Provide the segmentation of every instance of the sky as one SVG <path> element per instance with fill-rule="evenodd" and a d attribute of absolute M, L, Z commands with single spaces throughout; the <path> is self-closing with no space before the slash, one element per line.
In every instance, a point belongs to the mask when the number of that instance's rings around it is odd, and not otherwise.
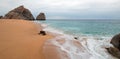
<path fill-rule="evenodd" d="M 11 10 L 21 5 L 24 5 L 24 7 L 28 8 L 32 13 L 34 16 L 35 18 L 40 12 L 44 12 L 46 15 L 47 19 L 120 19 L 120 0 L 1 0 L 0 3 L 0 15 L 4 15 L 10 11 Z"/>

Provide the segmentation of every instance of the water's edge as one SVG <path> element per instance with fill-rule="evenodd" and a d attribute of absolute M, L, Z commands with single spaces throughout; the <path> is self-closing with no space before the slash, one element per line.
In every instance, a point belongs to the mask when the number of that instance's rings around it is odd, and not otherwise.
<path fill-rule="evenodd" d="M 110 42 L 111 37 L 102 37 L 96 36 L 98 37 L 90 36 L 77 36 L 66 34 L 64 32 L 51 27 L 44 23 L 40 24 L 42 25 L 44 29 L 42 29 L 48 32 L 54 34 L 52 35 L 56 35 L 56 37 L 51 40 L 48 40 L 45 44 L 43 50 L 45 51 L 43 51 L 45 54 L 47 58 L 48 59 L 116 59 L 116 58 L 110 55 L 105 48 L 112 46 L 109 42 Z M 79 38 L 77 40 L 73 38 L 75 37 Z M 53 55 L 52 56 L 50 52 L 53 51 L 52 54 L 55 54 Z"/>

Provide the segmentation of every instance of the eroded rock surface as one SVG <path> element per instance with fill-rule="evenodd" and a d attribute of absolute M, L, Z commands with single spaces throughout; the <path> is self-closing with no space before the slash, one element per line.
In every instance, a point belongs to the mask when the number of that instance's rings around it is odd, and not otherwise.
<path fill-rule="evenodd" d="M 115 47 L 119 49 L 120 51 L 120 34 L 118 34 L 116 35 L 112 38 L 110 43 Z"/>
<path fill-rule="evenodd" d="M 16 8 L 7 13 L 3 18 L 6 19 L 21 19 L 30 20 L 34 20 L 34 18 L 30 11 L 27 9 L 23 7 L 25 6 L 20 6 Z"/>
<path fill-rule="evenodd" d="M 120 52 L 117 48 L 111 47 L 110 48 L 106 48 L 107 50 L 111 55 L 120 59 Z"/>
<path fill-rule="evenodd" d="M 113 46 L 113 47 L 106 48 L 107 50 L 111 55 L 120 59 L 120 34 L 115 35 L 113 38 L 112 38 L 110 42 Z"/>
<path fill-rule="evenodd" d="M 46 18 L 44 13 L 40 13 L 36 18 L 36 20 L 46 20 Z"/>

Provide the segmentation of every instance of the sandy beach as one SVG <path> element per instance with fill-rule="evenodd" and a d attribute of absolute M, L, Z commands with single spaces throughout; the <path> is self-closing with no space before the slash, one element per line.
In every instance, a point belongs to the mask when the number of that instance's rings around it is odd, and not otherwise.
<path fill-rule="evenodd" d="M 53 38 L 53 36 L 49 34 L 45 35 L 46 36 L 38 35 L 39 31 L 43 28 L 41 27 L 37 24 L 34 23 L 34 22 L 23 20 L 13 19 L 9 20 L 11 19 L 1 19 L 0 22 L 0 59 L 45 59 L 44 54 L 43 56 L 42 48 L 45 41 L 49 39 Z"/>
<path fill-rule="evenodd" d="M 108 39 L 102 40 L 98 40 L 93 37 L 87 37 L 83 36 L 80 37 L 76 40 L 73 36 L 62 34 L 59 35 L 58 33 L 50 32 L 55 30 L 45 30 L 44 25 L 43 28 L 41 22 L 40 24 L 36 22 L 19 19 L 0 19 L 0 52 L 0 59 L 116 59 L 116 58 L 112 56 L 107 52 L 105 48 L 111 46 L 109 43 L 110 40 Z M 38 34 L 40 30 L 43 30 L 47 31 L 47 35 L 43 36 Z M 98 44 L 99 42 L 99 46 Z M 54 35 L 56 36 L 53 36 Z"/>

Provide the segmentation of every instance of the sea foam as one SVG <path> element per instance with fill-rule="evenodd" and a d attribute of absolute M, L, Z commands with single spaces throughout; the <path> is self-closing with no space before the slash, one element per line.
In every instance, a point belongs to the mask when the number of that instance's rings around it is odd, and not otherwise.
<path fill-rule="evenodd" d="M 66 34 L 63 34 L 65 33 L 57 29 L 55 29 L 51 27 L 44 24 L 46 26 L 43 26 L 45 31 L 47 31 L 52 33 L 56 35 L 57 34 L 61 34 L 59 35 L 58 35 L 54 38 L 50 40 L 46 41 L 46 43 L 44 45 L 43 51 L 46 57 L 46 59 L 118 59 L 114 57 L 109 54 L 105 48 L 112 46 L 109 42 L 110 42 L 111 37 L 101 37 L 97 38 L 99 37 L 89 36 L 79 36 L 77 40 L 73 38 L 75 37 L 74 36 Z"/>

